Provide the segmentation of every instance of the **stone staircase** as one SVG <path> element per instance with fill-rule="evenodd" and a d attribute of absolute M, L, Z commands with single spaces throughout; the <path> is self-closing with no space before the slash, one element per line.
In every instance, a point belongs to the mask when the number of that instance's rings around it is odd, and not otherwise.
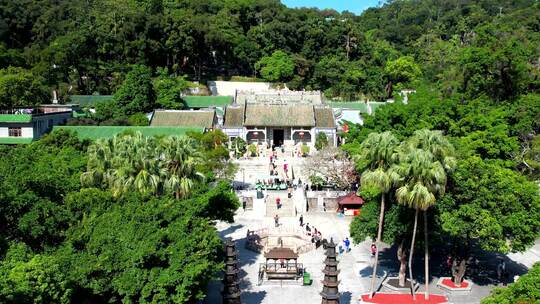
<path fill-rule="evenodd" d="M 258 180 L 269 177 L 269 157 L 254 157 L 247 159 L 237 160 L 236 163 L 239 167 L 234 179 L 238 182 L 243 182 L 254 185 Z M 283 165 L 285 158 L 289 166 L 288 178 L 292 178 L 293 171 L 295 179 L 301 178 L 304 182 L 308 180 L 303 174 L 303 159 L 290 157 L 289 153 L 287 157 L 283 157 L 283 153 L 279 152 L 278 155 L 278 159 L 276 163 L 276 167 L 279 175 L 281 177 L 285 176 L 283 170 Z M 287 155 L 286 151 L 285 155 Z"/>
<path fill-rule="evenodd" d="M 238 161 L 239 169 L 236 174 L 235 181 L 248 183 L 254 185 L 256 182 L 258 180 L 268 176 L 269 174 L 269 167 L 268 160 L 260 158 L 253 158 L 251 159 Z"/>
<path fill-rule="evenodd" d="M 287 191 L 278 191 L 274 192 L 268 192 L 268 196 L 266 202 L 266 216 L 273 218 L 276 214 L 280 217 L 294 217 L 295 215 L 294 205 L 292 199 L 287 198 Z M 276 200 L 279 196 L 282 205 L 280 209 L 277 209 Z"/>

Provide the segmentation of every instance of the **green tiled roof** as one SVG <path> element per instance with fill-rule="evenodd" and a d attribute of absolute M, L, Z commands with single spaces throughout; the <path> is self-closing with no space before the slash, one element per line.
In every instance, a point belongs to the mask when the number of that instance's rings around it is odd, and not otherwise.
<path fill-rule="evenodd" d="M 31 122 L 32 118 L 32 115 L 30 114 L 0 114 L 0 122 L 17 122 L 24 123 Z"/>
<path fill-rule="evenodd" d="M 32 138 L 18 137 L 0 137 L 0 144 L 27 144 L 31 143 L 33 139 Z"/>
<path fill-rule="evenodd" d="M 108 138 L 112 137 L 116 134 L 126 131 L 140 132 L 146 136 L 160 136 L 177 135 L 175 136 L 183 135 L 190 131 L 203 132 L 202 128 L 171 127 L 135 126 L 54 126 L 52 130 L 68 130 L 76 132 L 81 139 L 90 139 L 94 140 L 100 138 Z"/>
<path fill-rule="evenodd" d="M 217 107 L 224 107 L 233 103 L 233 96 L 184 96 L 183 99 L 186 103 L 189 108 L 196 108 Z"/>
<path fill-rule="evenodd" d="M 362 113 L 368 113 L 368 111 L 367 104 L 363 102 L 356 102 L 350 101 L 352 102 L 329 102 L 329 105 L 333 108 L 349 109 L 353 110 L 357 110 L 361 112 Z"/>
<path fill-rule="evenodd" d="M 70 103 L 77 104 L 81 106 L 93 106 L 98 103 L 103 102 L 110 101 L 114 98 L 113 97 L 112 95 L 71 95 L 70 98 Z"/>

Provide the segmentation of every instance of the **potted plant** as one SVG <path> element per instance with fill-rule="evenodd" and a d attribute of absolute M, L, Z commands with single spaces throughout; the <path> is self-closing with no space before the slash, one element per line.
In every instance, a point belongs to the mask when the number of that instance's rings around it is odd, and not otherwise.
<path fill-rule="evenodd" d="M 253 157 L 257 156 L 257 148 L 255 144 L 250 144 L 248 147 L 249 154 L 252 158 Z"/>
<path fill-rule="evenodd" d="M 305 157 L 309 154 L 310 150 L 310 147 L 308 145 L 304 144 L 301 147 L 301 152 L 303 157 Z"/>
<path fill-rule="evenodd" d="M 231 144 L 231 148 L 234 152 L 234 154 L 236 158 L 240 157 L 245 154 L 247 146 L 246 142 L 241 138 L 239 137 L 237 137 L 233 139 Z"/>

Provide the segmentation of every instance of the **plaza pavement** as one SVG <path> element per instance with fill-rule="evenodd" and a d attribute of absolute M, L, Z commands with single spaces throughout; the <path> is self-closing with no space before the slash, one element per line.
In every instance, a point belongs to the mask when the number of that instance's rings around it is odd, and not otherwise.
<path fill-rule="evenodd" d="M 222 238 L 235 240 L 239 254 L 239 259 L 242 296 L 242 303 L 249 304 L 283 304 L 320 303 L 321 282 L 323 278 L 322 270 L 324 266 L 323 262 L 325 258 L 322 247 L 302 255 L 298 259 L 311 275 L 313 282 L 312 286 L 303 286 L 299 283 L 292 283 L 284 280 L 281 286 L 279 281 L 257 285 L 259 263 L 265 263 L 263 255 L 245 249 L 245 239 L 248 228 L 251 230 L 274 226 L 273 219 L 268 217 L 258 218 L 250 211 L 244 211 L 240 209 L 236 214 L 234 223 L 230 224 L 222 222 L 217 223 L 217 227 Z M 361 294 L 368 292 L 371 272 L 370 242 L 366 241 L 360 244 L 354 244 L 350 253 L 339 256 L 340 282 L 341 304 L 358 303 L 358 299 Z M 314 226 L 322 232 L 324 238 L 333 238 L 337 243 L 349 236 L 348 231 L 351 217 L 339 217 L 334 213 L 322 213 L 304 214 L 304 222 Z M 474 284 L 472 292 L 465 296 L 449 296 L 450 303 L 459 304 L 469 304 L 480 303 L 481 299 L 488 295 L 495 285 L 489 281 L 480 285 Z M 509 254 L 508 268 L 512 271 L 512 267 L 518 267 L 517 272 L 523 273 L 524 266 L 530 266 L 539 260 L 540 240 L 531 250 L 521 254 Z M 397 264 L 394 253 L 383 248 L 380 261 L 380 277 L 386 272 L 394 274 L 397 269 Z M 202 303 L 217 304 L 222 303 L 220 293 L 222 286 L 220 281 L 212 281 L 209 285 L 207 298 Z M 415 270 L 418 282 L 423 282 L 423 262 L 417 260 Z M 298 226 L 298 218 L 287 217 L 280 220 L 282 226 Z M 436 278 L 431 280 L 430 289 L 431 293 L 446 294 L 436 286 Z M 432 269 L 435 274 L 439 269 L 431 262 Z M 424 291 L 423 283 L 418 291 Z"/>

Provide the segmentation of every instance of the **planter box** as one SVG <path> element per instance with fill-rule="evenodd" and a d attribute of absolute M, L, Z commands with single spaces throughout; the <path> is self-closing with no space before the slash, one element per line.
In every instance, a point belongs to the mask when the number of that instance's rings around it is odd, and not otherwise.
<path fill-rule="evenodd" d="M 437 283 L 437 286 L 445 291 L 450 292 L 453 294 L 459 295 L 461 294 L 465 295 L 470 293 L 472 289 L 472 282 L 468 280 L 463 280 L 463 281 L 460 287 L 459 287 L 452 282 L 452 278 L 450 277 L 440 277 Z"/>
<path fill-rule="evenodd" d="M 369 298 L 369 294 L 364 294 L 358 299 L 360 303 L 366 304 L 370 303 L 377 304 L 433 304 L 448 304 L 448 299 L 445 295 L 440 295 L 430 294 L 429 300 L 424 300 L 424 293 L 418 293 L 414 302 L 411 294 L 400 294 L 380 293 L 376 293 L 372 299 Z"/>
<path fill-rule="evenodd" d="M 388 277 L 383 281 L 382 285 L 388 290 L 396 292 L 405 293 L 410 293 L 411 289 L 410 287 L 410 283 L 409 279 L 406 279 L 405 286 L 406 287 L 400 287 L 398 283 L 400 278 L 396 277 Z M 415 291 L 419 288 L 420 284 L 416 282 L 415 281 L 414 288 Z"/>

